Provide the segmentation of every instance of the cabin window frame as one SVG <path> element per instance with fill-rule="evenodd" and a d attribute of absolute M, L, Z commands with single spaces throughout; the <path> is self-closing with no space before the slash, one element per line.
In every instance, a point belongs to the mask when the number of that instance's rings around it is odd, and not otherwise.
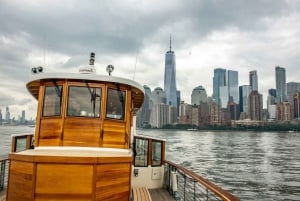
<path fill-rule="evenodd" d="M 91 87 L 87 82 L 86 85 L 69 85 L 67 86 L 68 90 L 67 98 L 66 103 L 67 103 L 66 110 L 66 117 L 71 118 L 75 117 L 92 118 L 101 118 L 102 104 L 103 88 L 100 86 L 91 85 Z M 87 90 L 79 93 L 79 97 L 77 94 L 69 94 L 72 93 L 76 93 L 74 92 L 72 91 L 76 89 L 76 88 L 81 90 Z M 93 103 L 97 105 L 91 105 L 91 108 L 87 107 L 87 103 L 88 101 L 92 103 L 94 97 L 96 102 L 97 99 L 97 102 Z M 73 105 L 73 109 L 71 111 L 71 105 Z M 98 114 L 96 113 L 98 110 Z M 72 99 L 69 98 L 71 97 Z"/>
<path fill-rule="evenodd" d="M 145 138 L 134 137 L 134 166 L 137 167 L 148 167 L 149 159 L 148 161 L 149 157 L 150 140 Z M 145 150 L 140 152 L 140 149 L 138 149 L 139 143 L 136 142 L 139 140 L 147 142 L 147 144 L 145 143 L 142 145 L 144 149 Z M 143 159 L 139 159 L 144 162 L 139 163 L 138 160 L 139 157 Z"/>
<path fill-rule="evenodd" d="M 151 153 L 151 166 L 156 167 L 162 166 L 163 162 L 163 142 L 161 141 L 152 139 L 151 144 L 152 148 Z M 159 153 L 160 151 L 159 158 L 158 160 L 154 160 L 154 157 L 157 157 L 157 154 L 154 153 L 157 149 L 154 147 L 156 143 L 159 144 L 160 144 Z M 155 162 L 158 161 L 159 161 L 159 163 Z"/>
<path fill-rule="evenodd" d="M 44 88 L 43 105 L 42 108 L 42 117 L 60 117 L 62 112 L 62 102 L 63 96 L 62 98 L 63 90 L 63 85 L 48 85 L 44 86 Z M 54 107 L 54 109 L 53 114 L 47 111 L 47 110 L 52 107 Z M 48 90 L 53 89 L 50 91 Z M 54 104 L 52 103 L 53 101 L 54 103 Z M 54 100 L 51 100 L 52 99 Z"/>
<path fill-rule="evenodd" d="M 105 116 L 107 119 L 111 119 L 124 121 L 125 120 L 126 108 L 126 90 L 123 90 L 118 87 L 119 88 L 108 87 L 106 91 L 106 109 Z M 115 92 L 116 94 L 111 93 L 111 92 Z M 119 97 L 112 97 L 114 96 L 119 96 Z M 121 93 L 122 97 L 120 97 L 120 95 Z"/>

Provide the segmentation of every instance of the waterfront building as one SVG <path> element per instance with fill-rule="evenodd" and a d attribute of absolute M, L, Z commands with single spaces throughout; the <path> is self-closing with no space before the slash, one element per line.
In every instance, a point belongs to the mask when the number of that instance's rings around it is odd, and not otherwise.
<path fill-rule="evenodd" d="M 212 101 L 214 102 L 211 102 L 209 109 L 210 119 L 210 124 L 213 125 L 219 125 L 220 123 L 220 109 L 216 102 Z"/>
<path fill-rule="evenodd" d="M 177 108 L 178 107 L 177 102 L 177 97 L 176 78 L 176 65 L 175 54 L 173 50 L 172 52 L 171 45 L 171 36 L 170 38 L 170 47 L 169 51 L 166 52 L 165 57 L 165 65 L 164 84 L 164 90 L 166 94 L 166 104 L 171 105 Z"/>
<path fill-rule="evenodd" d="M 273 105 L 269 105 L 267 111 L 268 111 L 268 115 L 269 115 L 268 119 L 273 120 L 275 120 L 277 117 L 277 108 L 276 104 L 271 104 Z"/>
<path fill-rule="evenodd" d="M 288 82 L 287 85 L 287 101 L 291 103 L 293 107 L 293 103 L 294 95 L 298 92 L 300 92 L 300 83 L 296 82 Z"/>
<path fill-rule="evenodd" d="M 201 85 L 193 89 L 191 97 L 191 103 L 194 107 L 194 105 L 198 106 L 202 103 L 207 103 L 207 94 L 205 89 L 201 86 Z"/>
<path fill-rule="evenodd" d="M 230 116 L 230 120 L 238 120 L 239 118 L 240 111 L 239 109 L 239 105 L 237 103 L 233 102 L 229 102 L 227 107 L 228 109 L 228 111 Z"/>
<path fill-rule="evenodd" d="M 262 95 L 257 92 L 259 91 L 252 91 L 249 96 L 248 101 L 248 115 L 251 120 L 256 120 L 261 121 L 263 118 L 263 100 Z"/>
<path fill-rule="evenodd" d="M 179 108 L 179 122 L 177 123 L 182 124 L 191 124 L 191 110 L 192 106 L 191 105 L 186 103 L 183 101 L 181 101 Z"/>
<path fill-rule="evenodd" d="M 8 105 L 6 108 L 6 114 L 5 112 L 6 116 L 5 114 L 5 119 L 7 123 L 10 123 L 10 113 Z"/>
<path fill-rule="evenodd" d="M 141 107 L 137 113 L 136 122 L 137 127 L 140 128 L 141 128 L 149 124 L 150 124 L 150 115 L 153 104 L 151 98 L 151 89 L 147 86 L 145 85 L 143 86 L 145 91 L 144 101 Z"/>
<path fill-rule="evenodd" d="M 258 91 L 258 80 L 257 71 L 255 70 L 251 71 L 249 73 L 249 80 L 250 86 L 253 91 Z"/>
<path fill-rule="evenodd" d="M 278 66 L 276 66 L 275 68 L 276 90 L 276 103 L 278 104 L 287 100 L 286 80 L 286 72 L 285 68 Z"/>
<path fill-rule="evenodd" d="M 216 68 L 215 70 L 214 68 L 213 85 L 213 99 L 214 99 L 216 104 L 219 106 L 221 105 L 220 92 L 220 87 L 222 87 L 226 85 L 226 69 L 220 68 Z"/>
<path fill-rule="evenodd" d="M 274 89 L 269 89 L 268 92 L 267 103 L 267 107 L 268 119 L 273 120 L 275 120 L 277 115 L 276 106 L 276 90 Z"/>
<path fill-rule="evenodd" d="M 292 109 L 291 104 L 287 101 L 279 103 L 277 105 L 277 120 L 280 121 L 288 121 L 292 120 Z"/>
<path fill-rule="evenodd" d="M 252 90 L 251 86 L 249 85 L 241 85 L 243 86 L 239 86 L 239 102 L 240 112 L 242 112 L 247 113 L 248 111 L 248 97 Z"/>
<path fill-rule="evenodd" d="M 237 104 L 239 103 L 239 97 L 238 76 L 238 71 L 230 70 L 228 70 L 227 73 L 227 78 L 228 92 L 228 96 L 229 102 L 233 102 Z"/>
<path fill-rule="evenodd" d="M 293 100 L 294 98 L 293 102 L 294 118 L 295 118 L 299 119 L 300 117 L 300 92 L 298 92 L 294 95 Z"/>

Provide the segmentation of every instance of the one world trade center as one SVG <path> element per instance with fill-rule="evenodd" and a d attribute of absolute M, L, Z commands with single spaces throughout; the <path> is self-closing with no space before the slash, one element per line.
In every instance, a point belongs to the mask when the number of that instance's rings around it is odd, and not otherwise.
<path fill-rule="evenodd" d="M 171 45 L 171 36 L 170 39 L 170 47 L 169 51 L 166 52 L 165 59 L 165 67 L 164 86 L 164 90 L 166 94 L 166 103 L 177 108 L 177 97 L 176 78 L 176 67 L 175 54 L 173 50 L 172 52 Z"/>

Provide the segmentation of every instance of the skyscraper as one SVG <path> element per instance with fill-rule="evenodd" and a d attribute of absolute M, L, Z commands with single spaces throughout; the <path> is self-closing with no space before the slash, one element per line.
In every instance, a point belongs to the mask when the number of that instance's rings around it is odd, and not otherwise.
<path fill-rule="evenodd" d="M 201 86 L 197 86 L 199 87 L 194 88 L 192 92 L 191 99 L 191 103 L 192 105 L 196 105 L 199 106 L 201 102 L 202 103 L 206 103 L 208 102 L 207 98 L 207 94 L 205 89 Z"/>
<path fill-rule="evenodd" d="M 238 71 L 230 70 L 228 70 L 227 73 L 228 92 L 229 97 L 229 101 L 232 102 L 237 103 L 238 105 L 239 101 L 238 80 Z"/>
<path fill-rule="evenodd" d="M 226 85 L 226 69 L 221 68 L 218 68 L 214 69 L 213 86 L 213 100 L 214 98 L 216 103 L 219 107 L 221 104 L 220 91 L 220 87 L 222 87 Z"/>
<path fill-rule="evenodd" d="M 253 91 L 258 91 L 258 82 L 257 71 L 255 70 L 251 71 L 249 73 L 249 82 L 251 87 Z"/>
<path fill-rule="evenodd" d="M 286 80 L 286 73 L 285 68 L 278 66 L 275 67 L 276 81 L 276 103 L 278 104 L 287 100 Z"/>
<path fill-rule="evenodd" d="M 252 91 L 249 96 L 248 101 L 248 114 L 251 120 L 262 120 L 263 114 L 263 100 L 262 95 L 257 92 L 259 91 Z"/>
<path fill-rule="evenodd" d="M 177 98 L 176 79 L 176 65 L 175 54 L 173 50 L 172 52 L 171 45 L 171 36 L 170 38 L 170 47 L 169 51 L 166 52 L 165 57 L 165 67 L 164 86 L 164 90 L 166 94 L 166 98 L 168 106 L 169 105 L 171 105 L 177 108 L 178 107 L 177 102 Z"/>
<path fill-rule="evenodd" d="M 239 102 L 240 112 L 243 112 L 248 113 L 248 97 L 251 92 L 251 88 L 252 89 L 249 85 L 243 85 L 239 87 Z"/>

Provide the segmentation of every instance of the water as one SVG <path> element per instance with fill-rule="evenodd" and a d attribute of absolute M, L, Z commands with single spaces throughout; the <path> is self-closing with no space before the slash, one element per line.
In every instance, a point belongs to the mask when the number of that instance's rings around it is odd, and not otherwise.
<path fill-rule="evenodd" d="M 272 201 L 277 200 L 296 201 L 300 201 L 300 133 L 274 132 L 207 132 L 156 130 L 138 130 L 137 133 L 152 136 L 159 137 L 167 140 L 167 160 L 180 164 L 206 178 L 232 193 L 242 200 L 248 201 L 253 200 Z M 0 156 L 8 153 L 10 149 L 11 134 L 26 133 L 33 133 L 35 129 L 28 127 L 0 127 Z"/>
<path fill-rule="evenodd" d="M 206 132 L 184 131 L 143 130 L 137 133 L 163 138 L 167 140 L 167 159 L 184 166 L 192 170 L 240 198 L 242 200 L 259 200 L 268 201 L 281 200 L 300 201 L 300 133 L 290 133 L 286 132 L 282 133 L 262 132 Z"/>

